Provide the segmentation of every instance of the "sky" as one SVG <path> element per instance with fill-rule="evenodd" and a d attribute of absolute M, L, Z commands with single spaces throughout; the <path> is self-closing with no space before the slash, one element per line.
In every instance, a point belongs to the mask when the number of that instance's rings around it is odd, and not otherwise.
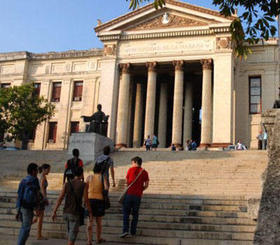
<path fill-rule="evenodd" d="M 129 2 L 125 0 L 0 0 L 0 52 L 25 51 L 38 53 L 43 52 L 73 50 L 73 49 L 80 50 L 95 48 L 102 48 L 102 44 L 97 37 L 93 29 L 97 23 L 97 19 L 100 19 L 103 23 L 129 12 Z M 217 8 L 210 3 L 213 1 L 205 0 L 189 0 L 185 2 L 217 10 Z"/>

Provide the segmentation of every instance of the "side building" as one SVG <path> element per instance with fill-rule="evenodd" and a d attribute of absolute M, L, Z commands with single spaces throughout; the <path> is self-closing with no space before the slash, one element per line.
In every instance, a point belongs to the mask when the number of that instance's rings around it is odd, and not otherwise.
<path fill-rule="evenodd" d="M 85 126 L 81 117 L 83 115 L 92 115 L 96 108 L 99 94 L 98 94 L 100 82 L 100 61 L 104 50 L 97 49 L 82 51 L 52 52 L 41 54 L 35 54 L 27 52 L 0 53 L 0 87 L 15 86 L 27 83 L 35 83 L 38 94 L 46 98 L 55 105 L 55 115 L 51 120 L 38 126 L 33 135 L 31 136 L 29 145 L 30 149 L 66 149 L 68 144 L 69 135 L 73 132 L 84 130 Z"/>

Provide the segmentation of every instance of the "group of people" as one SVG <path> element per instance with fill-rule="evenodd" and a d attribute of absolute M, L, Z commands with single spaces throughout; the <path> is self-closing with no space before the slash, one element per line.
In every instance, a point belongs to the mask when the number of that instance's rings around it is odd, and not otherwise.
<path fill-rule="evenodd" d="M 148 135 L 146 139 L 144 141 L 144 146 L 146 147 L 146 151 L 154 150 L 155 151 L 157 150 L 159 143 L 158 139 L 156 135 L 153 135 L 151 138 L 150 135 Z"/>
<path fill-rule="evenodd" d="M 93 226 L 94 220 L 96 224 L 96 244 L 106 242 L 102 235 L 102 218 L 105 214 L 105 210 L 110 207 L 110 203 L 108 193 L 110 188 L 109 175 L 109 171 L 112 179 L 112 186 L 115 187 L 114 166 L 113 161 L 110 157 L 110 147 L 106 146 L 103 150 L 103 155 L 99 156 L 94 164 L 93 173 L 84 180 L 83 162 L 79 157 L 79 149 L 73 149 L 73 157 L 66 162 L 63 180 L 63 187 L 57 200 L 52 213 L 51 218 L 55 223 L 57 216 L 57 211 L 65 198 L 63 210 L 63 218 L 66 223 L 68 238 L 68 245 L 74 245 L 79 231 L 79 227 L 84 224 L 84 217 L 87 216 L 87 244 L 92 245 Z M 45 207 L 50 205 L 47 195 L 47 190 L 48 184 L 47 177 L 52 167 L 48 164 L 44 164 L 40 167 L 35 163 L 30 163 L 27 168 L 27 176 L 20 182 L 18 190 L 17 206 L 17 212 L 16 219 L 22 222 L 18 238 L 18 245 L 24 245 L 28 239 L 32 224 L 38 222 L 37 235 L 37 240 L 43 240 L 48 239 L 42 236 L 42 227 Z M 143 191 L 148 188 L 149 182 L 149 177 L 147 171 L 142 168 L 142 159 L 138 157 L 131 158 L 131 166 L 128 171 L 126 176 L 126 180 L 128 188 L 123 203 L 123 230 L 120 236 L 122 238 L 136 235 L 139 210 Z M 133 217 L 131 223 L 128 220 L 131 213 Z M 41 175 L 38 179 L 38 171 Z"/>

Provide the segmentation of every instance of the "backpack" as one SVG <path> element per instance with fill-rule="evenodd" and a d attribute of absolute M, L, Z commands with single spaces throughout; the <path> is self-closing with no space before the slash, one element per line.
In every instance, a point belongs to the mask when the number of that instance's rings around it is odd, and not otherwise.
<path fill-rule="evenodd" d="M 74 158 L 71 159 L 70 158 L 67 162 L 67 167 L 65 171 L 65 175 L 69 177 L 70 176 L 74 177 L 76 172 L 77 172 L 78 166 L 79 168 L 79 163 L 80 159 L 78 158 L 76 162 Z"/>
<path fill-rule="evenodd" d="M 104 175 L 105 174 L 107 169 L 108 169 L 109 165 L 109 160 L 108 162 L 109 158 L 110 157 L 107 158 L 101 162 L 96 162 L 95 165 L 101 165 L 101 174 Z"/>
<path fill-rule="evenodd" d="M 38 205 L 39 201 L 39 191 L 38 186 L 35 185 L 34 181 L 29 181 L 24 183 L 24 187 L 22 199 L 22 206 L 25 208 L 34 208 Z"/>

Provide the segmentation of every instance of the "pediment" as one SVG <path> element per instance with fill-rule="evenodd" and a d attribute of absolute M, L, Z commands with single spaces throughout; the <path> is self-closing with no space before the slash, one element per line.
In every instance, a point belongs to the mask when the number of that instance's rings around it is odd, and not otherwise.
<path fill-rule="evenodd" d="M 152 30 L 168 28 L 193 27 L 198 26 L 207 26 L 209 23 L 209 21 L 202 21 L 194 18 L 188 17 L 190 18 L 186 17 L 179 16 L 175 14 L 171 14 L 167 12 L 164 13 L 154 18 L 137 24 L 133 26 L 128 26 L 130 27 L 123 29 L 126 31 L 135 31 Z M 216 23 L 215 21 L 211 21 L 211 23 Z"/>
<path fill-rule="evenodd" d="M 145 6 L 134 11 L 128 13 L 115 19 L 105 23 L 99 23 L 95 30 L 98 34 L 122 31 L 130 32 L 131 31 L 140 31 L 162 29 L 170 28 L 195 27 L 208 26 L 212 24 L 225 24 L 229 25 L 235 17 L 227 17 L 223 16 L 217 11 L 212 10 L 193 5 L 175 0 L 166 0 L 166 4 L 163 8 L 156 10 L 152 3 Z M 167 14 L 168 18 L 164 19 Z"/>

